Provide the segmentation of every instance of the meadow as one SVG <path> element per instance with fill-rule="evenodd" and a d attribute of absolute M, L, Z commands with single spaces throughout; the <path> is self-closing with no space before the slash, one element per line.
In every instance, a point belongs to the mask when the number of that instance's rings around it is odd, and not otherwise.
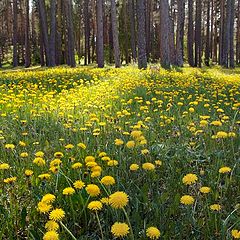
<path fill-rule="evenodd" d="M 67 239 L 91 239 L 95 240 L 126 239 L 136 240 L 153 239 L 197 239 L 201 240 L 240 239 L 240 120 L 239 115 L 240 101 L 240 80 L 239 69 L 233 72 L 216 69 L 187 69 L 166 71 L 162 69 L 149 69 L 144 71 L 131 67 L 116 69 L 73 68 L 59 68 L 0 72 L 0 239 L 42 239 L 46 240 Z"/>

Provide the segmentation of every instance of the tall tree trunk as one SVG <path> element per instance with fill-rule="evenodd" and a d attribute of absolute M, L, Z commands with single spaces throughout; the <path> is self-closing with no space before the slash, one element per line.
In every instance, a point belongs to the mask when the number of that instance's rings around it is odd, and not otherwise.
<path fill-rule="evenodd" d="M 193 21 L 193 0 L 188 0 L 188 30 L 187 39 L 188 61 L 189 65 L 193 67 L 196 64 L 194 64 L 193 47 L 193 36 L 194 32 Z"/>
<path fill-rule="evenodd" d="M 18 2 L 17 0 L 13 0 L 13 67 L 17 67 L 18 65 L 18 53 L 17 44 L 18 28 L 18 11 L 17 2 Z"/>
<path fill-rule="evenodd" d="M 225 16 L 225 0 L 220 0 L 220 22 L 219 39 L 219 61 L 218 61 L 221 66 L 223 64 L 223 60 L 224 44 L 224 30 L 225 20 L 224 22 Z"/>
<path fill-rule="evenodd" d="M 51 18 L 50 29 L 50 33 L 49 50 L 50 58 L 49 63 L 50 61 L 50 66 L 52 67 L 56 65 L 56 0 L 51 0 L 50 5 L 50 14 Z"/>
<path fill-rule="evenodd" d="M 85 29 L 84 33 L 85 37 L 85 42 L 84 49 L 85 47 L 84 54 L 84 65 L 90 64 L 90 29 L 89 12 L 89 0 L 85 0 L 84 3 L 84 23 Z"/>
<path fill-rule="evenodd" d="M 201 67 L 202 63 L 202 58 L 201 60 L 202 52 L 202 40 L 201 33 L 202 11 L 202 1 L 200 0 L 196 0 L 196 12 L 195 29 L 195 66 Z"/>
<path fill-rule="evenodd" d="M 176 65 L 182 67 L 184 62 L 183 58 L 184 50 L 183 52 L 184 36 L 184 30 L 185 12 L 185 0 L 177 0 L 178 11 L 177 22 L 177 27 L 176 44 Z"/>
<path fill-rule="evenodd" d="M 115 65 L 117 68 L 120 67 L 121 63 L 120 62 L 120 56 L 119 41 L 118 32 L 117 21 L 116 8 L 116 4 L 115 0 L 111 0 L 111 14 L 112 32 L 112 38 L 113 42 L 114 54 Z"/>
<path fill-rule="evenodd" d="M 28 68 L 30 66 L 31 62 L 30 57 L 31 59 L 30 52 L 30 42 L 29 35 L 30 31 L 29 22 L 29 0 L 26 0 L 26 18 L 25 22 L 26 20 L 25 27 L 25 67 Z"/>
<path fill-rule="evenodd" d="M 122 1 L 123 15 L 124 31 L 124 36 L 125 34 L 124 41 L 124 47 L 125 59 L 127 65 L 129 62 L 129 45 L 128 41 L 129 43 L 128 36 L 128 22 L 127 7 L 126 0 L 124 0 Z"/>
<path fill-rule="evenodd" d="M 205 62 L 206 66 L 209 66 L 210 62 L 209 64 L 210 58 L 210 2 L 211 1 L 207 0 L 207 18 L 206 29 L 207 27 L 206 32 L 206 38 L 205 43 L 206 41 L 205 52 Z"/>
<path fill-rule="evenodd" d="M 235 10 L 235 0 L 231 0 L 230 7 L 230 20 L 229 37 L 229 66 L 230 68 L 234 68 L 234 26 Z"/>
<path fill-rule="evenodd" d="M 103 68 L 104 66 L 104 49 L 103 32 L 103 0 L 97 0 L 97 8 L 96 12 L 97 20 L 97 63 L 99 68 Z"/>
<path fill-rule="evenodd" d="M 240 0 L 238 0 L 238 6 L 237 21 L 237 31 L 236 35 L 237 33 L 236 38 L 236 63 L 239 64 L 240 64 Z"/>
<path fill-rule="evenodd" d="M 144 0 L 138 0 L 137 3 L 137 21 L 138 43 L 138 65 L 139 69 L 145 69 L 147 68 L 147 64 L 146 47 L 146 41 L 145 22 L 145 15 Z"/>
<path fill-rule="evenodd" d="M 38 0 L 39 15 L 40 19 L 40 26 L 42 33 L 43 40 L 45 52 L 47 66 L 51 65 L 50 64 L 49 46 L 48 35 L 48 31 L 47 18 L 46 13 L 45 0 Z"/>
<path fill-rule="evenodd" d="M 73 21 L 72 12 L 73 14 L 72 5 L 72 0 L 66 0 L 65 5 L 66 16 L 67 34 L 67 43 L 68 55 L 67 53 L 69 65 L 72 67 L 76 67 L 75 55 L 74 46 L 75 46 L 74 39 L 73 25 Z"/>
<path fill-rule="evenodd" d="M 160 43 L 161 59 L 161 63 L 162 67 L 167 68 L 171 67 L 170 66 L 170 58 L 169 39 L 169 26 L 170 22 L 169 17 L 169 5 L 168 0 L 161 0 L 160 3 L 160 25 L 161 31 L 160 29 L 161 38 Z"/>
<path fill-rule="evenodd" d="M 136 62 L 137 55 L 136 46 L 135 23 L 135 7 L 134 0 L 129 0 L 128 3 L 128 7 L 129 11 L 128 11 L 130 19 L 130 30 L 131 36 L 130 34 L 131 42 L 131 48 L 133 61 Z"/>

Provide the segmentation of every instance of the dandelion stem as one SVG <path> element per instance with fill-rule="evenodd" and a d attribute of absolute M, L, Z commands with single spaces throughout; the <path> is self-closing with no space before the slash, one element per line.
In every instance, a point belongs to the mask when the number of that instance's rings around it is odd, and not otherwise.
<path fill-rule="evenodd" d="M 130 221 L 130 220 L 127 213 L 125 209 L 123 207 L 123 211 L 127 220 L 128 224 L 130 229 L 131 239 L 134 240 L 134 236 L 132 228 Z"/>
<path fill-rule="evenodd" d="M 96 215 L 96 216 L 98 223 L 100 229 L 101 235 L 102 240 L 105 239 L 103 237 L 103 233 L 102 228 L 99 217 L 97 211 L 95 211 Z"/>
<path fill-rule="evenodd" d="M 77 240 L 76 236 L 75 238 L 74 236 L 70 230 L 66 227 L 66 225 L 61 222 L 60 223 L 62 226 L 68 233 L 72 238 L 72 239 Z"/>

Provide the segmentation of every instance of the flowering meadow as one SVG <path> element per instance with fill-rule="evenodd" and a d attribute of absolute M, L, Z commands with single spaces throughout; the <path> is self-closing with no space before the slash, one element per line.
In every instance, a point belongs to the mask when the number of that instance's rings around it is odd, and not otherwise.
<path fill-rule="evenodd" d="M 240 75 L 217 70 L 184 69 L 180 71 L 150 70 L 143 71 L 130 67 L 120 69 L 66 68 L 61 68 L 0 72 L 0 239 L 42 239 L 46 240 L 67 239 L 90 239 L 94 240 L 127 239 L 135 240 L 154 239 L 202 239 L 240 239 L 240 121 L 239 117 L 240 99 Z"/>

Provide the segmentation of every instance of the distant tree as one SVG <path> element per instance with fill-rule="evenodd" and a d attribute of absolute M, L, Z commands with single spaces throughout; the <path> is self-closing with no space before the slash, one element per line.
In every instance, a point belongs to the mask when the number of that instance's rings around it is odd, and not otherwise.
<path fill-rule="evenodd" d="M 31 49 L 30 44 L 30 40 L 29 36 L 30 32 L 29 19 L 29 0 L 26 0 L 25 4 L 26 6 L 26 10 L 25 8 L 26 13 L 25 24 L 25 66 L 26 68 L 30 67 L 31 62 L 30 47 Z"/>
<path fill-rule="evenodd" d="M 50 58 L 49 63 L 52 67 L 56 65 L 56 29 L 56 0 L 51 0 L 50 3 L 50 29 L 49 52 Z"/>
<path fill-rule="evenodd" d="M 103 32 L 103 0 L 97 0 L 96 6 L 97 6 L 96 14 L 97 18 L 97 63 L 99 68 L 103 68 L 104 66 L 104 49 Z"/>
<path fill-rule="evenodd" d="M 208 0 L 206 1 L 207 9 L 207 15 L 206 30 L 205 47 L 205 65 L 208 66 L 210 65 L 210 1 Z"/>
<path fill-rule="evenodd" d="M 195 66 L 201 67 L 202 65 L 202 32 L 201 34 L 202 28 L 202 0 L 196 0 L 196 8 L 195 25 Z"/>
<path fill-rule="evenodd" d="M 111 19 L 112 37 L 113 41 L 114 55 L 115 65 L 116 67 L 120 67 L 121 63 L 120 62 L 120 56 L 119 39 L 118 34 L 117 19 L 116 4 L 115 0 L 111 0 Z"/>
<path fill-rule="evenodd" d="M 193 18 L 193 0 L 188 0 L 188 26 L 187 41 L 188 49 L 187 47 L 188 53 L 188 61 L 189 65 L 193 67 L 195 65 L 194 61 L 193 50 L 193 43 L 194 35 Z"/>
<path fill-rule="evenodd" d="M 146 40 L 145 21 L 145 13 L 144 0 L 138 0 L 136 4 L 137 8 L 137 22 L 138 48 L 138 66 L 140 69 L 144 69 L 147 68 L 147 64 L 146 47 Z"/>
<path fill-rule="evenodd" d="M 18 48 L 17 44 L 18 38 L 17 40 L 18 32 L 18 2 L 17 0 L 13 0 L 13 67 L 19 66 L 18 65 Z"/>
<path fill-rule="evenodd" d="M 170 58 L 169 39 L 169 27 L 170 23 L 169 18 L 169 5 L 168 0 L 161 0 L 160 3 L 160 29 L 161 27 L 160 34 L 161 32 L 160 41 L 160 42 L 161 61 L 161 65 L 166 68 L 169 68 L 170 66 Z"/>

